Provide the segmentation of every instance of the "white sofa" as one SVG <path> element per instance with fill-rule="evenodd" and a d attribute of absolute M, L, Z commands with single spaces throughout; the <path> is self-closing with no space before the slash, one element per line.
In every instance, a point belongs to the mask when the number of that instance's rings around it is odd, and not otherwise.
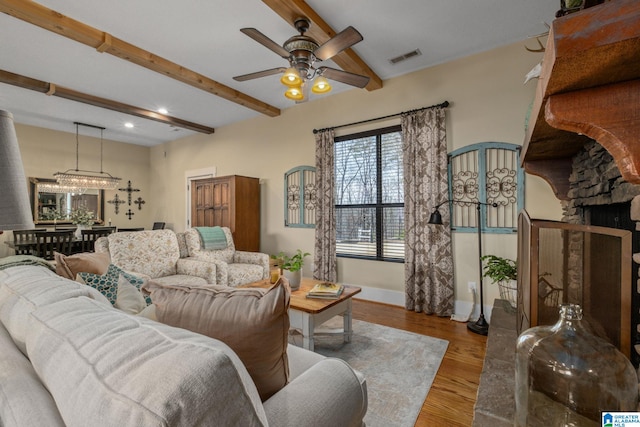
<path fill-rule="evenodd" d="M 289 383 L 262 403 L 248 372 L 235 353 L 221 341 L 117 310 L 98 292 L 91 287 L 60 277 L 45 267 L 37 265 L 3 266 L 0 262 L 0 425 L 5 426 L 248 426 L 362 426 L 367 404 L 365 381 L 343 361 L 324 357 L 296 347 L 288 347 Z"/>

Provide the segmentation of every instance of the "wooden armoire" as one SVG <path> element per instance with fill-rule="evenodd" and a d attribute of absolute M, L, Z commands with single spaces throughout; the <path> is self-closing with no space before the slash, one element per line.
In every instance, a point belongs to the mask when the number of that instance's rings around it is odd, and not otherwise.
<path fill-rule="evenodd" d="M 259 252 L 260 242 L 260 193 L 259 178 L 232 175 L 228 176 L 210 178 L 193 181 L 191 187 L 191 227 L 208 226 L 220 226 L 229 227 L 232 233 L 236 250 Z"/>

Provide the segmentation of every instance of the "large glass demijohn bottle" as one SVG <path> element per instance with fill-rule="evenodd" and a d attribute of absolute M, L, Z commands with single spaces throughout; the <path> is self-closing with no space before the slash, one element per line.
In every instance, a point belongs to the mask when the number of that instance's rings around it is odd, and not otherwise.
<path fill-rule="evenodd" d="M 534 327 L 525 331 L 519 336 L 516 348 L 516 416 L 515 425 L 520 427 L 601 426 L 601 411 L 636 411 L 638 402 L 638 380 L 633 365 L 615 346 L 589 332 L 583 324 L 581 306 L 573 304 L 562 304 L 560 308 L 560 318 L 555 325 Z"/>

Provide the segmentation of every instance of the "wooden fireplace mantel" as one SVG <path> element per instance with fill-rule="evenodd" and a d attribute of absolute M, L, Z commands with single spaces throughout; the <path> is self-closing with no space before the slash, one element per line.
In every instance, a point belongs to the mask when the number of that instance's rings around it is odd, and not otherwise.
<path fill-rule="evenodd" d="M 572 158 L 590 138 L 598 141 L 613 157 L 624 179 L 631 183 L 640 184 L 640 2 L 636 0 L 614 0 L 554 20 L 550 30 L 539 80 L 523 147 L 522 164 L 527 172 L 541 177 L 549 183 L 559 199 L 567 199 Z"/>

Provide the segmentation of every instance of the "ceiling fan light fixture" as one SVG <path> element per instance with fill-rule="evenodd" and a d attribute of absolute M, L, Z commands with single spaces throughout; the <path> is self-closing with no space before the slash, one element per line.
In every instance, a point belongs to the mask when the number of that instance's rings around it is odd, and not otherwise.
<path fill-rule="evenodd" d="M 286 90 L 284 94 L 286 98 L 296 101 L 299 101 L 304 99 L 304 97 L 301 86 L 297 86 L 293 87 L 290 87 Z"/>
<path fill-rule="evenodd" d="M 313 85 L 311 89 L 313 93 L 320 94 L 322 94 L 327 93 L 331 91 L 332 87 L 326 78 L 322 76 L 318 76 L 315 80 Z"/>
<path fill-rule="evenodd" d="M 286 70 L 281 78 L 281 83 L 290 88 L 300 86 L 302 83 L 302 79 L 299 72 L 296 68 L 291 67 Z"/>

